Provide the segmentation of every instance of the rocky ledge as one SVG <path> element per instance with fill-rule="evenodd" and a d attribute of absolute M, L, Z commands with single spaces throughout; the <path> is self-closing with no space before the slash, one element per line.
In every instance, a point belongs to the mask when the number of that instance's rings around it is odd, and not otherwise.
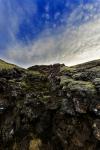
<path fill-rule="evenodd" d="M 70 67 L 68 67 L 63 64 L 58 64 L 46 66 L 34 66 L 27 69 L 20 68 L 15 65 L 9 64 L 1 60 L 0 61 L 0 150 L 100 150 L 100 60 L 98 60 L 78 65 Z"/>

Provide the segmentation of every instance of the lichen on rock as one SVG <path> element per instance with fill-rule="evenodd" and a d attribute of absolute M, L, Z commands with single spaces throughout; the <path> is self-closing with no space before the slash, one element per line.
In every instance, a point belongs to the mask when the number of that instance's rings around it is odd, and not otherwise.
<path fill-rule="evenodd" d="M 65 64 L 44 65 L 38 66 L 38 65 L 25 69 L 18 67 L 15 65 L 9 64 L 1 60 L 0 61 L 0 150 L 99 150 L 100 148 L 100 60 L 98 60 L 70 67 L 63 65 Z"/>

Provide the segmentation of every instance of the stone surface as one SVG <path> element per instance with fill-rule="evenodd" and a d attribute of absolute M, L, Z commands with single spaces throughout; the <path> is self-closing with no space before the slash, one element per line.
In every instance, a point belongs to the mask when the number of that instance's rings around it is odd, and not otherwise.
<path fill-rule="evenodd" d="M 70 67 L 68 67 L 63 64 L 48 65 L 38 66 L 33 66 L 27 69 L 21 68 L 15 65 L 12 65 L 0 60 L 0 150 L 99 150 L 100 148 L 100 60 L 98 60 L 78 65 Z"/>

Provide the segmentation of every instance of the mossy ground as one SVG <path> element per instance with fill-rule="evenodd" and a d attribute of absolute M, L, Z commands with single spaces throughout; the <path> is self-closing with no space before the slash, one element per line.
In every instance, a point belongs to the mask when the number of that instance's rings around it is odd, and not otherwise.
<path fill-rule="evenodd" d="M 60 68 L 60 72 L 63 73 L 68 73 L 66 72 L 72 73 L 76 72 L 76 68 L 74 67 L 70 67 L 64 66 Z"/>
<path fill-rule="evenodd" d="M 100 80 L 99 67 L 95 67 L 93 64 L 93 70 L 91 69 L 95 74 L 93 79 L 88 73 L 90 64 L 87 67 L 82 66 L 82 67 L 78 69 L 77 66 L 73 67 L 61 67 L 59 72 L 55 67 L 50 73 L 47 66 L 47 69 L 43 68 L 43 74 L 39 66 L 35 66 L 37 71 L 25 69 L 15 69 L 16 66 L 2 61 L 0 61 L 1 76 L 0 85 L 0 97 L 1 111 L 2 109 L 2 105 L 5 109 L 0 114 L 1 118 L 0 122 L 1 124 L 0 133 L 0 150 L 47 150 L 51 150 L 55 149 L 59 150 L 64 149 L 62 150 L 83 149 L 90 150 L 99 149 L 100 133 L 99 126 L 100 128 L 100 106 L 99 102 L 100 94 L 99 90 L 100 84 Z M 86 80 L 80 77 L 84 70 L 86 68 L 85 75 Z M 74 77 L 78 75 L 78 79 Z M 45 74 L 45 70 L 47 71 Z"/>
<path fill-rule="evenodd" d="M 95 86 L 90 82 L 80 81 L 72 81 L 74 82 L 70 82 L 68 85 L 68 88 L 72 89 L 70 90 L 75 90 L 76 89 L 82 91 L 80 90 L 84 90 L 90 92 L 91 92 L 91 94 L 96 92 Z"/>

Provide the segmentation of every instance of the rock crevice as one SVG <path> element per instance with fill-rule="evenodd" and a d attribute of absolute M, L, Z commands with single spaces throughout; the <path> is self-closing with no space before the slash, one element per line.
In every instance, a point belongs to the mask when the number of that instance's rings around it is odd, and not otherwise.
<path fill-rule="evenodd" d="M 100 60 L 96 60 L 91 62 L 75 66 L 68 67 L 63 64 L 58 64 L 46 66 L 35 66 L 25 69 L 0 61 L 1 65 L 0 66 L 0 146 L 1 150 L 99 150 L 100 148 Z"/>

